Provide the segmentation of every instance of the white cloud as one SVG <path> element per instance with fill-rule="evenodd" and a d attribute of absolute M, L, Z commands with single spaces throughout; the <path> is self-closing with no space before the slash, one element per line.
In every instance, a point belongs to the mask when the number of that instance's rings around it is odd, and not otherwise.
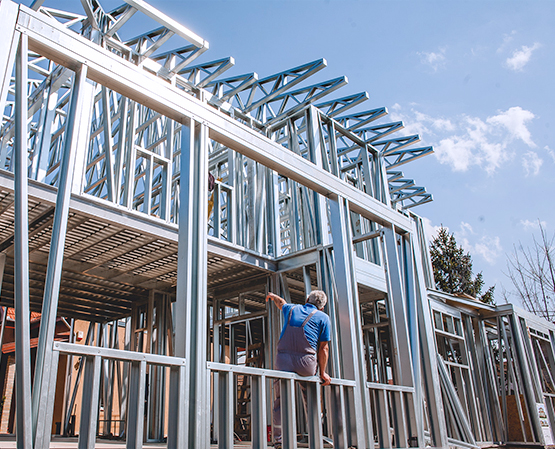
<path fill-rule="evenodd" d="M 470 140 L 459 136 L 449 137 L 451 138 L 442 139 L 438 144 L 434 146 L 435 155 L 440 163 L 450 165 L 454 171 L 466 171 L 472 163 L 476 163 L 475 159 L 473 156 L 474 143 Z"/>
<path fill-rule="evenodd" d="M 507 58 L 506 62 L 506 66 L 510 69 L 514 71 L 521 71 L 524 67 L 529 62 L 534 51 L 542 46 L 536 42 L 530 47 L 523 45 L 520 49 L 514 50 L 511 57 Z"/>
<path fill-rule="evenodd" d="M 552 150 L 549 146 L 545 146 L 544 149 L 546 150 L 553 160 L 555 163 L 555 150 Z"/>
<path fill-rule="evenodd" d="M 542 164 L 543 164 L 543 160 L 539 157 L 537 153 L 533 151 L 528 151 L 523 155 L 522 160 L 523 166 L 527 176 L 531 175 L 534 176 L 538 175 Z"/>
<path fill-rule="evenodd" d="M 506 145 L 501 142 L 492 142 L 489 135 L 494 131 L 490 125 L 478 118 L 470 117 L 466 117 L 460 122 L 460 127 L 464 128 L 462 135 L 456 135 L 441 140 L 438 145 L 434 146 L 436 156 L 440 163 L 451 165 L 453 171 L 466 171 L 472 165 L 482 166 L 489 174 L 493 173 L 498 167 L 510 157 L 506 149 Z"/>
<path fill-rule="evenodd" d="M 526 123 L 535 118 L 534 114 L 532 112 L 525 110 L 520 107 L 510 107 L 507 111 L 499 113 L 498 115 L 488 118 L 486 122 L 506 128 L 513 138 L 520 139 L 530 147 L 534 147 L 536 146 L 532 140 L 530 132 L 526 127 Z"/>
<path fill-rule="evenodd" d="M 461 234 L 464 235 L 470 234 L 474 234 L 473 228 L 472 227 L 469 223 L 463 222 L 462 221 L 460 226 L 461 228 Z"/>
<path fill-rule="evenodd" d="M 435 129 L 443 131 L 451 131 L 455 130 L 455 126 L 453 124 L 449 119 L 445 119 L 439 118 L 440 119 L 435 119 L 432 123 L 432 125 Z"/>
<path fill-rule="evenodd" d="M 498 47 L 497 53 L 502 53 L 508 45 L 509 44 L 513 41 L 514 37 L 516 34 L 516 30 L 514 30 L 509 34 L 505 34 L 503 37 L 503 42 L 499 48 Z"/>
<path fill-rule="evenodd" d="M 528 122 L 535 118 L 533 113 L 519 107 L 512 107 L 505 111 L 500 111 L 495 115 L 488 117 L 484 120 L 478 117 L 460 116 L 451 118 L 439 117 L 432 117 L 413 109 L 406 112 L 397 104 L 391 118 L 395 120 L 402 120 L 407 124 L 404 130 L 406 134 L 421 134 L 434 146 L 435 156 L 440 163 L 448 165 L 455 171 L 466 171 L 473 166 L 478 166 L 485 170 L 488 174 L 492 174 L 505 163 L 513 159 L 516 151 L 514 141 L 519 140 L 531 148 L 536 147 L 528 127 Z M 529 154 L 527 157 L 529 173 L 535 173 L 538 162 L 533 160 Z M 555 161 L 555 151 L 553 155 Z"/>
<path fill-rule="evenodd" d="M 530 221 L 532 220 L 525 219 L 527 220 L 522 220 L 520 221 L 520 225 L 522 226 L 525 231 L 533 231 L 538 230 L 540 229 L 540 225 L 545 229 L 547 225 L 547 222 L 538 220 Z"/>
<path fill-rule="evenodd" d="M 474 245 L 472 253 L 478 255 L 482 257 L 489 263 L 493 265 L 496 261 L 498 257 L 502 254 L 502 249 L 499 237 L 493 237 L 493 238 L 484 236 L 481 240 Z"/>
<path fill-rule="evenodd" d="M 420 124 L 427 123 L 434 129 L 438 131 L 452 131 L 456 128 L 450 120 L 445 118 L 435 118 L 423 113 L 418 111 L 414 111 L 416 122 Z"/>
<path fill-rule="evenodd" d="M 483 235 L 475 244 L 471 244 L 467 238 L 461 238 L 461 245 L 466 251 L 470 253 L 473 258 L 480 257 L 493 266 L 502 254 L 502 247 L 500 243 L 500 238 L 496 236 L 492 237 Z"/>
<path fill-rule="evenodd" d="M 441 225 L 439 226 L 433 225 L 430 219 L 426 218 L 427 217 L 422 217 L 422 219 L 424 227 L 425 234 L 428 241 L 428 245 L 432 240 L 433 238 L 437 237 L 439 231 L 441 227 Z"/>
<path fill-rule="evenodd" d="M 445 67 L 446 58 L 445 56 L 446 48 L 440 48 L 438 52 L 420 52 L 416 53 L 420 56 L 421 63 L 428 66 L 435 72 L 439 69 Z"/>

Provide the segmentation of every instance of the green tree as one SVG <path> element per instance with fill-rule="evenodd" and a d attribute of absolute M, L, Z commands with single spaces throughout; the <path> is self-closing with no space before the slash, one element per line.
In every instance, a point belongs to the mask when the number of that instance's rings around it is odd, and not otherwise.
<path fill-rule="evenodd" d="M 459 293 L 463 293 L 478 299 L 483 302 L 490 304 L 494 303 L 494 290 L 495 286 L 490 287 L 483 295 L 481 290 L 484 286 L 483 274 L 480 272 L 473 278 L 471 255 L 460 246 L 457 245 L 454 235 L 449 233 L 447 229 L 442 226 L 430 246 L 430 252 L 436 286 L 439 290 L 452 294 Z"/>

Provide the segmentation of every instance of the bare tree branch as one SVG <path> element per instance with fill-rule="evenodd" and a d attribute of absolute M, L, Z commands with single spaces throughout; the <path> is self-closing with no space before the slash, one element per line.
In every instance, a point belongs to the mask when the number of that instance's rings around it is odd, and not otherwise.
<path fill-rule="evenodd" d="M 508 256 L 507 265 L 507 276 L 511 281 L 515 290 L 513 294 L 519 297 L 526 309 L 555 323 L 555 235 L 549 238 L 541 222 L 539 222 L 540 234 L 539 239 L 534 237 L 532 246 L 525 249 L 521 243 L 513 247 L 513 252 Z"/>

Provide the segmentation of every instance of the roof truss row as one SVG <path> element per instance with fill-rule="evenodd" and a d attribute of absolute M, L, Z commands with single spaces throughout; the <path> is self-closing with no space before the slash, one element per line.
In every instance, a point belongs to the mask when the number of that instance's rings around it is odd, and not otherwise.
<path fill-rule="evenodd" d="M 30 50 L 73 70 L 86 64 L 88 78 L 131 99 L 140 103 L 179 123 L 189 125 L 191 119 L 197 122 L 203 122 L 208 126 L 210 138 L 329 198 L 340 196 L 346 198 L 352 210 L 373 221 L 389 227 L 393 225 L 402 231 L 409 231 L 410 225 L 408 217 L 345 182 L 333 174 L 322 169 L 260 133 L 258 129 L 247 126 L 234 118 L 234 114 L 229 114 L 215 108 L 207 101 L 203 101 L 148 70 L 137 70 L 137 66 L 59 24 L 43 14 L 21 6 L 17 21 L 17 30 L 28 34 Z M 332 91 L 344 83 L 345 78 L 324 83 L 320 86 L 315 85 L 286 94 L 284 85 L 288 88 L 299 81 L 284 82 L 288 77 L 297 80 L 307 74 L 318 70 L 326 64 L 323 60 L 256 82 L 260 89 L 265 86 L 265 97 L 257 100 L 252 95 L 245 100 L 245 111 L 277 103 L 267 120 L 275 127 L 276 119 L 290 115 L 304 105 L 320 99 L 327 90 Z M 360 115 L 337 120 L 339 130 L 343 122 L 354 130 L 344 129 L 355 142 L 366 139 L 374 141 L 388 133 L 392 126 L 375 127 L 366 131 L 361 127 L 368 122 L 365 115 Z M 364 100 L 365 96 L 357 95 L 335 101 L 323 103 L 321 107 L 332 115 Z M 383 146 L 390 152 L 383 157 L 390 155 L 397 158 L 397 162 L 391 161 L 390 165 L 396 168 L 402 155 L 392 149 L 391 144 L 383 142 Z M 212 67 L 228 66 L 231 61 L 222 61 Z M 205 73 L 201 66 L 187 73 Z M 430 152 L 418 148 L 417 156 Z M 198 83 L 209 86 L 202 77 Z M 273 81 L 274 89 L 269 91 L 267 87 Z M 286 103 L 292 105 L 288 114 L 286 110 Z M 411 158 L 409 154 L 404 156 L 405 160 Z M 418 196 L 424 191 L 420 188 Z"/>

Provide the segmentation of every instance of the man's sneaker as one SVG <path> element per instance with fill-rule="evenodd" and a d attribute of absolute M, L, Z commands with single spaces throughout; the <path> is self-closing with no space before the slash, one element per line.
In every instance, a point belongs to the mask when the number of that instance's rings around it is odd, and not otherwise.
<path fill-rule="evenodd" d="M 283 443 L 278 442 L 274 443 L 274 449 L 282 449 L 282 444 Z"/>

